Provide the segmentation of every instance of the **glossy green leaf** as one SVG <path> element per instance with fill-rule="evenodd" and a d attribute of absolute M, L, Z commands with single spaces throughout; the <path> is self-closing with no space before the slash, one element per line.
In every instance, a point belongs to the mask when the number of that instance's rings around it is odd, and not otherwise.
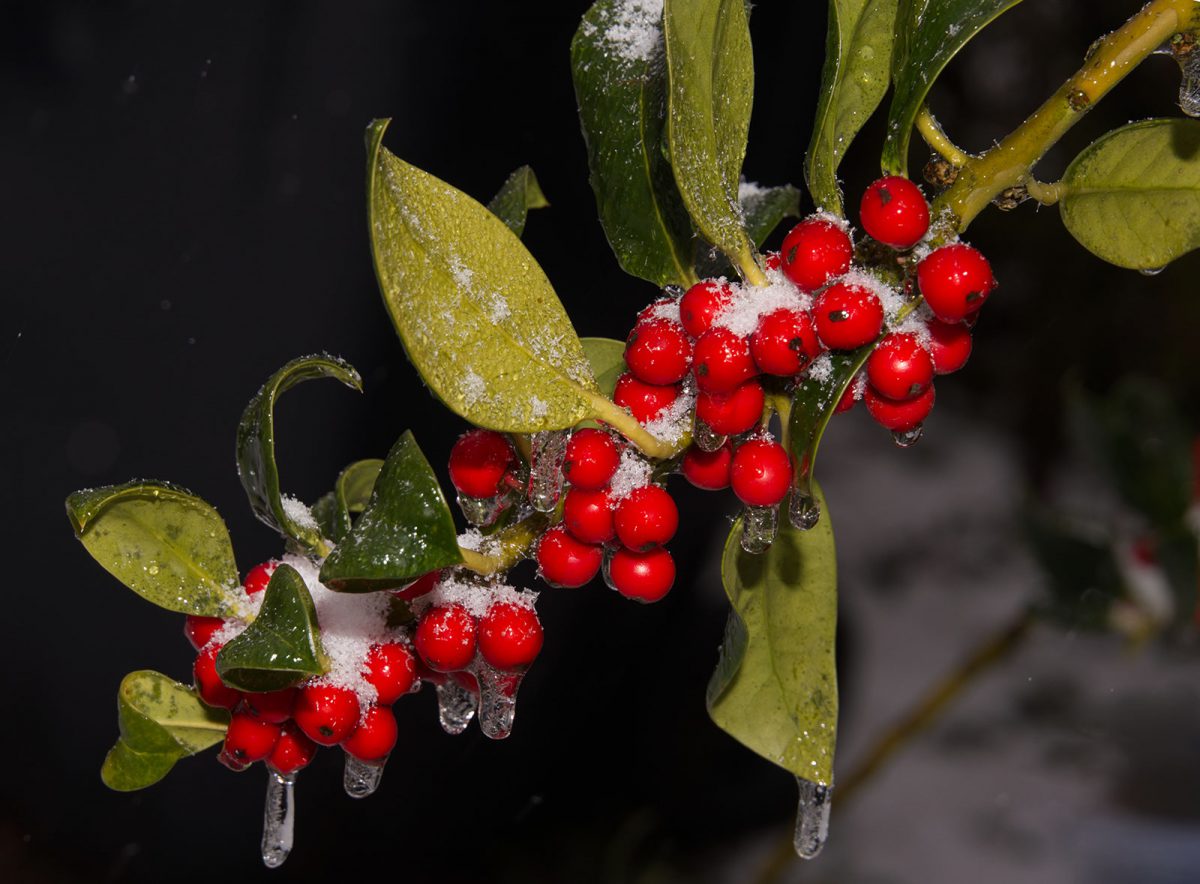
<path fill-rule="evenodd" d="M 526 165 L 520 167 L 513 172 L 487 206 L 490 211 L 504 222 L 515 235 L 522 236 L 529 209 L 548 208 L 549 204 L 531 167 Z"/>
<path fill-rule="evenodd" d="M 222 681 L 229 686 L 243 691 L 262 692 L 281 690 L 328 671 L 329 662 L 323 650 L 314 602 L 302 576 L 290 565 L 280 563 L 270 578 L 259 613 L 246 629 L 222 647 L 216 658 L 216 670 Z"/>
<path fill-rule="evenodd" d="M 321 582 L 332 589 L 348 592 L 367 592 L 399 587 L 432 571 L 462 562 L 453 519 L 433 471 L 410 432 L 405 432 L 390 452 L 377 479 L 370 499 L 353 529 L 325 560 L 320 575 Z"/>
<path fill-rule="evenodd" d="M 118 694 L 118 712 L 120 738 L 105 760 L 101 770 L 102 779 L 109 788 L 120 791 L 131 791 L 146 787 L 161 779 L 179 758 L 194 754 L 223 741 L 230 717 L 228 710 L 211 708 L 202 702 L 194 690 L 156 672 L 145 670 L 130 673 L 122 681 Z"/>
<path fill-rule="evenodd" d="M 890 174 L 907 174 L 908 148 L 915 120 L 933 83 L 950 60 L 971 38 L 1002 13 L 1016 5 L 1021 0 L 900 0 L 895 30 L 896 38 L 892 63 L 893 94 L 889 112 L 882 162 L 883 169 Z"/>
<path fill-rule="evenodd" d="M 1065 227 L 1084 247 L 1103 260 L 1129 269 L 1152 270 L 1162 267 L 1186 253 L 1200 247 L 1200 121 L 1180 118 L 1144 120 L 1109 132 L 1086 148 L 1071 164 L 1062 180 L 1059 206 Z"/>
<path fill-rule="evenodd" d="M 251 400 L 243 413 L 237 432 L 237 455 L 238 473 L 255 515 L 262 521 L 308 550 L 321 553 L 325 551 L 319 525 L 303 505 L 291 498 L 285 500 L 281 492 L 275 452 L 274 423 L 274 410 L 277 399 L 285 392 L 300 383 L 319 378 L 333 378 L 358 391 L 362 389 L 362 379 L 352 366 L 340 359 L 326 354 L 301 357 L 291 361 L 271 376 Z"/>
<path fill-rule="evenodd" d="M 739 188 L 739 201 L 747 233 L 755 246 L 760 246 L 781 222 L 786 218 L 799 216 L 800 191 L 792 185 L 764 187 L 743 182 Z"/>
<path fill-rule="evenodd" d="M 627 370 L 624 358 L 625 343 L 617 340 L 597 337 L 586 337 L 581 339 L 584 349 L 601 392 L 607 398 L 611 399 L 618 377 Z"/>
<path fill-rule="evenodd" d="M 223 521 L 211 506 L 180 487 L 161 482 L 142 481 L 75 492 L 66 501 L 67 512 L 79 541 L 104 569 L 145 599 L 170 611 L 204 616 L 227 617 L 231 615 L 232 592 L 240 583 L 229 534 Z"/>
<path fill-rule="evenodd" d="M 898 0 L 829 0 L 826 52 L 816 119 L 806 158 L 805 175 L 808 188 L 817 207 L 844 216 L 836 170 L 854 138 L 881 102 L 889 86 Z"/>
<path fill-rule="evenodd" d="M 339 543 L 353 528 L 353 516 L 364 511 L 384 461 L 380 459 L 367 459 L 350 464 L 341 473 L 336 481 L 334 490 L 321 498 L 313 508 L 313 513 L 324 535 Z"/>
<path fill-rule="evenodd" d="M 741 519 L 729 533 L 722 561 L 722 579 L 732 607 L 718 664 L 707 690 L 708 712 L 717 725 L 759 755 L 814 783 L 832 785 L 838 706 L 835 642 L 837 610 L 836 562 L 832 530 L 827 512 L 812 530 L 800 531 L 785 523 L 772 547 L 760 556 L 747 553 L 740 547 Z"/>
<path fill-rule="evenodd" d="M 579 339 L 544 273 L 516 236 L 489 210 L 463 193 L 390 154 L 380 143 L 388 121 L 375 121 L 368 129 L 368 186 L 371 239 L 377 275 L 386 304 L 409 357 L 428 386 L 452 410 L 473 424 L 501 431 L 526 433 L 570 427 L 590 414 L 598 393 Z"/>
<path fill-rule="evenodd" d="M 668 76 L 668 148 L 675 179 L 684 203 L 696 227 L 734 262 L 750 259 L 753 250 L 744 226 L 738 199 L 738 186 L 746 147 L 753 95 L 753 61 L 745 0 L 665 0 L 663 20 Z"/>
<path fill-rule="evenodd" d="M 807 376 L 797 387 L 793 396 L 789 422 L 789 440 L 795 468 L 794 489 L 801 494 L 813 497 L 813 471 L 818 448 L 824 432 L 842 396 L 864 364 L 874 348 L 872 344 L 850 352 L 829 352 L 832 368 L 821 381 Z"/>
<path fill-rule="evenodd" d="M 696 281 L 692 260 L 694 230 L 676 186 L 668 160 L 664 154 L 666 115 L 666 71 L 660 19 L 651 16 L 652 3 L 641 6 L 621 0 L 598 0 L 585 14 L 571 44 L 572 72 L 583 133 L 587 147 L 591 182 L 604 231 L 619 263 L 626 272 L 660 286 L 668 284 L 689 285 Z M 653 42 L 630 39 L 637 34 L 655 34 Z"/>

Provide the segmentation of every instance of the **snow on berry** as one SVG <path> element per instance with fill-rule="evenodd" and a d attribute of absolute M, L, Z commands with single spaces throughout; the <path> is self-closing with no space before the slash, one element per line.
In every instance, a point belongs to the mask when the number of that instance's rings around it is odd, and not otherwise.
<path fill-rule="evenodd" d="M 768 285 L 759 287 L 736 285 L 731 286 L 732 296 L 728 304 L 715 318 L 713 326 L 728 329 L 741 337 L 748 337 L 757 329 L 761 317 L 782 308 L 804 311 L 811 308 L 811 298 L 799 291 L 792 283 L 781 277 L 777 277 Z"/>
<path fill-rule="evenodd" d="M 614 504 L 622 500 L 630 494 L 633 490 L 651 484 L 652 468 L 650 463 L 629 448 L 622 452 L 620 464 L 609 485 L 610 497 Z"/>

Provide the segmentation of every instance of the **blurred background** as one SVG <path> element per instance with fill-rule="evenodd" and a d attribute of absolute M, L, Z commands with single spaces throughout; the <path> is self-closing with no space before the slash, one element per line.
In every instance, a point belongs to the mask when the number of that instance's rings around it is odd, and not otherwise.
<path fill-rule="evenodd" d="M 856 768 L 887 725 L 1032 603 L 1046 614 L 924 732 L 834 811 L 828 850 L 810 864 L 784 861 L 796 797 L 791 778 L 742 748 L 708 722 L 702 698 L 727 616 L 716 560 L 734 500 L 673 484 L 686 521 L 673 545 L 681 576 L 666 601 L 643 609 L 596 585 L 542 595 L 547 647 L 524 685 L 514 735 L 503 743 L 440 732 L 430 690 L 397 705 L 402 737 L 378 794 L 358 803 L 343 796 L 338 753 L 324 752 L 299 781 L 296 850 L 278 872 L 258 864 L 263 770 L 232 775 L 205 752 L 141 794 L 109 793 L 97 771 L 116 735 L 115 690 L 126 671 L 150 667 L 186 680 L 192 659 L 179 616 L 151 607 L 108 577 L 74 540 L 61 503 L 73 489 L 146 477 L 174 480 L 210 501 L 228 522 L 243 571 L 280 551 L 276 536 L 252 518 L 234 470 L 234 427 L 247 400 L 273 370 L 296 355 L 325 350 L 346 357 L 366 378 L 362 397 L 334 384 L 309 384 L 281 400 L 277 435 L 285 489 L 313 502 L 352 459 L 381 456 L 410 427 L 439 471 L 462 422 L 435 404 L 405 360 L 376 290 L 365 230 L 363 128 L 372 117 L 394 116 L 386 143 L 393 152 L 486 202 L 515 166 L 532 164 L 553 207 L 531 214 L 524 240 L 548 273 L 581 334 L 622 338 L 654 288 L 619 272 L 596 220 L 570 78 L 567 46 L 587 3 L 384 2 L 216 4 L 10 0 L 0 5 L 0 155 L 5 281 L 0 343 L 7 417 L 1 475 L 8 554 L 0 658 L 6 714 L 0 733 L 0 878 L 10 882 L 344 880 L 385 873 L 410 882 L 990 882 L 1193 882 L 1200 878 L 1200 666 L 1187 598 L 1195 598 L 1195 538 L 1185 527 L 1200 367 L 1196 255 L 1151 278 L 1103 265 L 1067 237 L 1053 208 L 985 213 L 969 231 L 1002 282 L 977 328 L 968 369 L 943 381 L 921 444 L 901 452 L 859 409 L 833 422 L 819 465 L 839 543 L 842 713 L 839 776 Z M 932 93 L 932 108 L 963 148 L 981 151 L 1012 128 L 1078 66 L 1090 42 L 1133 12 L 1130 0 L 1041 0 L 1016 7 L 965 49 Z M 745 175 L 764 184 L 800 183 L 824 45 L 824 4 L 767 0 L 753 9 L 757 86 Z M 1084 120 L 1038 170 L 1052 180 L 1089 140 L 1131 119 L 1176 113 L 1177 65 L 1154 57 Z M 850 205 L 878 171 L 879 122 L 862 133 L 842 168 Z"/>

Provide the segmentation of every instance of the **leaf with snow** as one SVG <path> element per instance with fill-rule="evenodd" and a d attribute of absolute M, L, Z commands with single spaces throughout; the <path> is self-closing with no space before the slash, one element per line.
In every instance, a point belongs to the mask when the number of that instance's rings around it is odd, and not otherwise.
<path fill-rule="evenodd" d="M 813 498 L 813 471 L 820 441 L 836 407 L 875 347 L 873 343 L 854 351 L 825 353 L 810 366 L 807 374 L 797 386 L 793 398 L 789 420 L 789 439 L 795 471 L 793 491 Z"/>
<path fill-rule="evenodd" d="M 752 182 L 742 181 L 739 186 L 738 197 L 747 233 L 755 246 L 760 246 L 781 222 L 786 218 L 794 218 L 799 216 L 800 191 L 792 185 L 762 186 Z"/>

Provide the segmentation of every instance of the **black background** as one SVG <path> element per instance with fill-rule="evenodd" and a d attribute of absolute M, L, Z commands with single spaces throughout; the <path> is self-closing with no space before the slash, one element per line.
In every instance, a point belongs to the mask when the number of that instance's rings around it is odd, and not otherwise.
<path fill-rule="evenodd" d="M 7 561 L 0 649 L 6 715 L 0 728 L 0 877 L 21 881 L 247 880 L 269 874 L 256 866 L 263 772 L 233 776 L 206 756 L 181 762 L 163 783 L 134 796 L 107 792 L 96 771 L 116 732 L 113 693 L 127 670 L 152 667 L 184 679 L 191 662 L 178 617 L 147 605 L 106 576 L 74 541 L 61 502 L 74 489 L 148 476 L 180 482 L 213 503 L 228 522 L 243 570 L 278 552 L 276 539 L 250 516 L 233 468 L 233 431 L 246 400 L 274 369 L 296 355 L 328 349 L 358 366 L 367 383 L 363 397 L 332 384 L 309 384 L 283 399 L 278 436 L 284 481 L 291 494 L 313 501 L 347 461 L 382 454 L 409 427 L 438 469 L 462 422 L 437 407 L 403 357 L 374 285 L 365 229 L 362 130 L 372 117 L 394 116 L 386 143 L 391 151 L 485 201 L 517 165 L 532 164 L 553 207 L 531 215 L 526 237 L 582 333 L 621 337 L 654 289 L 619 272 L 594 217 L 566 50 L 585 4 L 430 2 L 208 4 L 24 2 L 0 5 L 0 141 L 5 311 L 0 330 L 7 412 L 3 480 Z M 731 847 L 743 833 L 785 820 L 793 810 L 794 785 L 708 723 L 702 697 L 726 615 L 710 553 L 731 502 L 678 489 L 688 524 L 672 547 L 682 568 L 676 591 L 660 605 L 640 609 L 597 587 L 543 597 L 547 650 L 526 681 L 515 734 L 505 743 L 441 734 L 429 691 L 398 706 L 402 738 L 378 795 L 359 803 L 342 796 L 338 753 L 324 753 L 300 781 L 297 849 L 276 880 L 319 880 L 382 873 L 414 881 L 622 881 L 669 866 L 700 878 L 699 858 Z M 1058 446 L 1059 382 L 1070 371 L 1098 390 L 1131 370 L 1170 382 L 1188 409 L 1196 393 L 1194 257 L 1150 280 L 1100 264 L 1063 235 L 1056 212 L 1025 206 L 1010 216 L 989 211 L 970 233 L 992 258 L 1003 286 L 980 327 L 971 368 L 939 388 L 939 407 L 1015 434 L 1035 485 Z M 1129 15 L 1134 3 L 1046 0 L 1017 8 L 958 58 L 935 94 L 934 109 L 966 148 L 978 151 L 1005 133 L 1075 68 L 1091 40 Z M 753 14 L 757 82 L 746 177 L 766 183 L 800 182 L 824 42 L 823 4 L 765 0 Z M 1089 139 L 1133 117 L 1173 114 L 1178 73 L 1167 59 L 1155 59 L 1085 121 L 1045 166 L 1049 178 Z M 850 201 L 874 175 L 881 126 L 873 122 L 843 168 Z M 843 682 L 853 704 L 853 624 L 848 624 Z M 879 457 L 898 458 L 881 438 Z"/>

